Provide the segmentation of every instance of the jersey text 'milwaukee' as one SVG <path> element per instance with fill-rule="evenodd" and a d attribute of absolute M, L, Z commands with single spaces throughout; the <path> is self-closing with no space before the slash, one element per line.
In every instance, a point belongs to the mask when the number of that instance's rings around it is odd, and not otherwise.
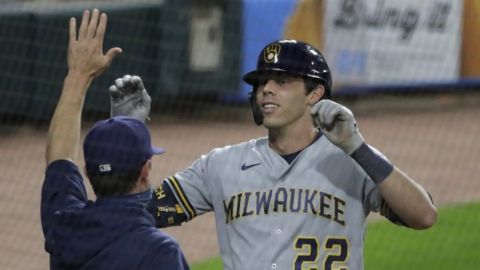
<path fill-rule="evenodd" d="M 226 224 L 230 223 L 240 218 L 255 215 L 267 215 L 275 213 L 302 213 L 314 215 L 334 221 L 341 225 L 345 225 L 345 221 L 343 215 L 346 204 L 345 200 L 339 198 L 330 194 L 318 190 L 295 188 L 287 188 L 281 187 L 274 190 L 244 192 L 233 195 L 228 201 L 224 200 L 223 202 L 226 215 Z"/>

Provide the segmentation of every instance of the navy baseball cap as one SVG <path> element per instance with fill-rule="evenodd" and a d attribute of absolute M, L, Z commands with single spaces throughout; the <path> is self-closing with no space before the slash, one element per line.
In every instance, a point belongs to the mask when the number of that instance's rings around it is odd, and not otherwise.
<path fill-rule="evenodd" d="M 155 154 L 160 154 L 165 152 L 164 148 L 153 147 L 151 144 L 151 137 L 147 127 L 144 123 L 134 118 L 122 116 L 117 116 L 106 120 L 98 121 L 90 130 L 87 134 L 84 141 L 83 147 L 87 173 L 90 175 L 103 175 L 115 173 L 127 172 L 132 170 L 139 169 L 141 165 Z"/>

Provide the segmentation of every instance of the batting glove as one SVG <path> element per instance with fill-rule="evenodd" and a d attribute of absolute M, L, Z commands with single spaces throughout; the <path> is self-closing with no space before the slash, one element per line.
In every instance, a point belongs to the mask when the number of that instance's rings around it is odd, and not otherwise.
<path fill-rule="evenodd" d="M 118 116 L 128 116 L 133 117 L 145 123 L 149 119 L 149 115 L 151 106 L 151 99 L 146 90 L 140 77 L 135 75 L 125 75 L 124 77 L 116 79 L 114 85 L 109 87 L 111 106 L 111 117 Z"/>
<path fill-rule="evenodd" d="M 315 124 L 328 139 L 334 144 L 343 150 L 348 156 L 356 150 L 364 143 L 364 140 L 358 129 L 356 121 L 352 112 L 346 107 L 330 100 L 321 100 L 312 107 L 311 112 Z"/>

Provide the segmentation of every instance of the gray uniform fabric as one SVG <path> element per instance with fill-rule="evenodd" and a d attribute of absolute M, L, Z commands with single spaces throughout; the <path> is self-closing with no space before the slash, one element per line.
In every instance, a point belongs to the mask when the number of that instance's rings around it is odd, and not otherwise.
<path fill-rule="evenodd" d="M 281 156 L 270 148 L 266 137 L 253 140 L 236 145 L 215 149 L 198 159 L 187 169 L 166 180 L 189 219 L 210 211 L 214 211 L 221 255 L 225 269 L 307 269 L 316 267 L 320 269 L 363 269 L 363 245 L 367 214 L 372 211 L 380 211 L 382 199 L 378 190 L 373 182 L 352 158 L 330 142 L 324 135 L 301 152 L 290 165 Z"/>

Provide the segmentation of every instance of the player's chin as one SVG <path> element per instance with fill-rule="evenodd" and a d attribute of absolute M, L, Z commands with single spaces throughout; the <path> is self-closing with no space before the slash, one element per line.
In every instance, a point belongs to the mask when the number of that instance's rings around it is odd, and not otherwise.
<path fill-rule="evenodd" d="M 268 129 L 272 129 L 279 128 L 283 126 L 284 126 L 284 121 L 282 121 L 282 120 L 272 116 L 264 115 L 263 122 L 263 126 Z"/>

